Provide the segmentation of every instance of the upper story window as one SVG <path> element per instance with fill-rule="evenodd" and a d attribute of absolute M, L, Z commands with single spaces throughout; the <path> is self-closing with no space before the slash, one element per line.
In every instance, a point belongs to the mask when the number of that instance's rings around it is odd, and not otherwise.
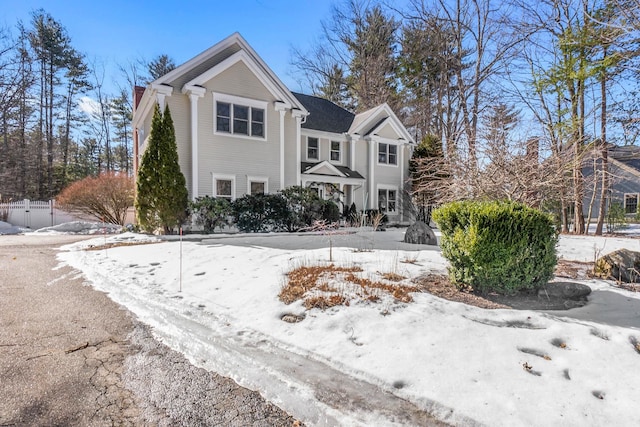
<path fill-rule="evenodd" d="M 341 162 L 341 145 L 339 141 L 331 141 L 331 150 L 330 157 L 331 161 Z"/>
<path fill-rule="evenodd" d="M 310 160 L 319 160 L 319 142 L 318 138 L 312 137 L 308 137 L 307 140 L 307 159 Z"/>
<path fill-rule="evenodd" d="M 393 165 L 397 165 L 397 145 L 382 143 L 377 144 L 379 148 L 378 159 L 378 163 L 385 164 Z"/>
<path fill-rule="evenodd" d="M 266 108 L 267 102 L 251 100 L 229 95 L 218 94 L 214 93 L 215 119 L 215 129 L 216 133 L 225 133 L 237 136 L 245 136 L 257 138 L 265 138 Z"/>

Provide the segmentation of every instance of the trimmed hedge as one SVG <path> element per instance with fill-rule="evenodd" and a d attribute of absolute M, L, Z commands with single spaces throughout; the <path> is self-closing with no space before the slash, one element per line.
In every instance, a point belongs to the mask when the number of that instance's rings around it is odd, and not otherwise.
<path fill-rule="evenodd" d="M 559 238 L 550 215 L 516 202 L 504 201 L 485 202 L 463 201 L 444 205 L 433 212 L 433 218 L 442 232 L 441 244 L 443 256 L 450 261 L 449 273 L 451 281 L 459 287 L 468 287 L 484 293 L 493 292 L 504 294 L 513 294 L 523 290 L 534 290 L 540 288 L 551 279 L 557 262 L 556 245 Z"/>

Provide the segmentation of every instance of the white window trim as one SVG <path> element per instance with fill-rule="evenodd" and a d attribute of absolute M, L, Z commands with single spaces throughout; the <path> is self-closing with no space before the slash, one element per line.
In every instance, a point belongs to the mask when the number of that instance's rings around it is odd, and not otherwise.
<path fill-rule="evenodd" d="M 387 191 L 391 190 L 396 192 L 396 196 L 395 200 L 396 206 L 393 212 L 386 211 L 385 214 L 390 215 L 399 215 L 399 187 L 392 185 L 378 184 L 376 187 L 376 191 L 375 195 L 376 199 L 375 208 L 378 209 L 379 207 L 379 196 L 378 194 L 380 190 L 385 190 Z"/>
<path fill-rule="evenodd" d="M 381 166 L 391 167 L 395 168 L 399 167 L 400 160 L 399 158 L 400 148 L 400 144 L 394 143 L 395 142 L 381 141 L 376 141 L 376 153 L 375 151 L 376 159 L 376 163 Z M 385 144 L 390 147 L 391 145 L 396 146 L 396 164 L 388 163 L 383 163 L 379 161 L 379 154 L 380 144 Z M 387 161 L 389 154 L 387 149 Z"/>
<path fill-rule="evenodd" d="M 219 174 L 212 174 L 212 181 L 213 187 L 212 191 L 213 197 L 219 197 L 217 193 L 217 189 L 216 182 L 218 180 L 231 180 L 231 201 L 236 200 L 236 179 L 235 175 Z"/>
<path fill-rule="evenodd" d="M 231 95 L 213 92 L 213 131 L 215 136 L 216 135 L 251 140 L 266 141 L 268 132 L 267 126 L 268 120 L 268 102 Z M 262 109 L 264 111 L 263 124 L 263 136 L 254 136 L 241 134 L 237 134 L 232 132 L 221 132 L 217 130 L 217 102 L 222 102 L 232 104 L 230 114 L 230 126 L 233 127 L 233 105 L 237 105 L 242 106 Z M 251 120 L 249 120 L 248 126 L 251 130 Z"/>
<path fill-rule="evenodd" d="M 305 156 L 307 161 L 320 161 L 321 157 L 321 142 L 320 138 L 313 136 L 307 136 L 306 139 L 306 152 Z M 317 158 L 311 158 L 308 156 L 309 152 L 309 138 L 315 138 L 317 141 L 317 154 L 318 152 Z"/>
<path fill-rule="evenodd" d="M 269 194 L 269 178 L 266 176 L 247 176 L 247 195 L 251 195 L 251 183 L 255 182 L 259 182 L 264 183 L 264 186 L 265 190 L 264 194 Z"/>
<path fill-rule="evenodd" d="M 330 140 L 329 145 L 329 149 L 330 151 L 329 156 L 329 160 L 331 163 L 343 165 L 343 145 L 342 141 L 333 139 L 335 140 Z M 334 151 L 332 148 L 332 144 L 335 142 L 339 143 L 338 144 L 338 149 L 339 159 L 337 160 L 333 160 L 332 161 L 331 156 Z"/>

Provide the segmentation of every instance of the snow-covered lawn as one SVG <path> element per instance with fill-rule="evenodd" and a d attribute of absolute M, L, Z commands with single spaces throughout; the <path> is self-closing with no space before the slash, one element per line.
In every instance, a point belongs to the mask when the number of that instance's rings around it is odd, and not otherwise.
<path fill-rule="evenodd" d="M 640 377 L 637 371 L 640 355 L 632 343 L 640 338 L 640 330 L 571 319 L 558 314 L 509 310 L 486 310 L 440 299 L 427 293 L 413 293 L 413 303 L 399 303 L 383 295 L 378 302 L 361 301 L 325 310 L 306 310 L 300 301 L 286 305 L 277 298 L 289 271 L 297 266 L 329 264 L 329 248 L 288 250 L 226 244 L 226 239 L 209 240 L 206 244 L 176 241 L 84 251 L 87 246 L 116 242 L 150 241 L 154 238 L 129 233 L 105 236 L 64 247 L 59 260 L 82 271 L 94 287 L 104 291 L 152 326 L 161 339 L 201 366 L 233 377 L 312 425 L 366 425 L 391 423 L 369 414 L 336 411 L 314 400 L 314 384 L 304 382 L 304 366 L 285 366 L 282 353 L 324 363 L 337 372 L 366 381 L 407 400 L 456 425 L 484 424 L 493 426 L 606 425 L 640 425 Z M 362 277 L 382 281 L 381 274 L 393 272 L 410 279 L 428 273 L 445 273 L 447 264 L 438 251 L 370 250 L 334 247 L 332 255 L 336 266 L 359 266 Z M 622 246 L 640 251 L 640 240 L 627 238 L 561 237 L 559 252 L 564 259 L 592 261 L 595 252 L 607 253 Z M 630 299 L 639 299 L 640 295 L 613 288 L 606 281 L 581 281 L 595 289 L 608 289 Z M 287 323 L 280 319 L 286 313 L 306 316 L 300 323 Z"/>

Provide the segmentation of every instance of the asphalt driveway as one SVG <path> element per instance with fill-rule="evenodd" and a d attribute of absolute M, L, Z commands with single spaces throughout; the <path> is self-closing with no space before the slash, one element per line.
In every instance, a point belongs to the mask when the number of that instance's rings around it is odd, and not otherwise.
<path fill-rule="evenodd" d="M 266 401 L 256 392 L 241 387 L 231 380 L 193 366 L 182 356 L 155 340 L 148 328 L 137 321 L 128 311 L 111 301 L 107 295 L 86 285 L 78 272 L 66 267 L 59 267 L 55 256 L 58 246 L 88 237 L 61 235 L 21 236 L 0 236 L 0 426 L 58 425 L 73 426 L 160 425 L 291 426 L 296 421 L 280 409 Z"/>

